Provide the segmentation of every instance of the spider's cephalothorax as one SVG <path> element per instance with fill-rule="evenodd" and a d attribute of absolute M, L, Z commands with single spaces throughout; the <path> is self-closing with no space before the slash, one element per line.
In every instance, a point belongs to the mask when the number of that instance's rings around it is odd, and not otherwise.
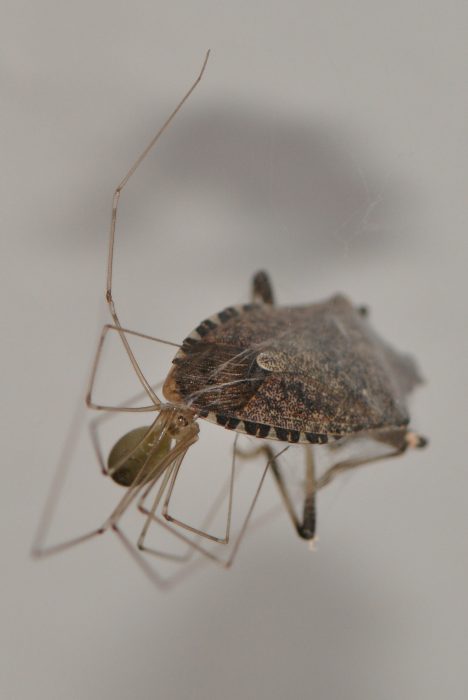
<path fill-rule="evenodd" d="M 168 408 L 162 411 L 155 425 L 136 428 L 123 435 L 114 445 L 109 455 L 107 464 L 108 472 L 113 480 L 123 486 L 129 487 L 137 481 L 142 485 L 150 481 L 162 460 L 167 457 L 174 443 L 198 434 L 198 426 L 195 422 L 195 414 L 192 410 Z"/>

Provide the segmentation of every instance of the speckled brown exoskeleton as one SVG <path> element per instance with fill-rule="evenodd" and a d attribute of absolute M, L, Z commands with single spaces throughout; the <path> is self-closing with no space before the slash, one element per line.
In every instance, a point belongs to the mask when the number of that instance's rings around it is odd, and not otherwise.
<path fill-rule="evenodd" d="M 257 438 L 258 447 L 254 452 L 265 454 L 266 467 L 240 534 L 244 533 L 266 471 L 270 470 L 278 485 L 285 505 L 299 535 L 306 540 L 314 541 L 316 528 L 315 493 L 337 474 L 364 464 L 404 453 L 408 448 L 424 446 L 426 440 L 409 429 L 408 394 L 421 381 L 414 360 L 396 351 L 376 334 L 369 322 L 366 308 L 353 305 L 344 295 L 336 295 L 327 300 L 303 306 L 276 306 L 268 275 L 261 271 L 254 276 L 251 303 L 227 308 L 207 318 L 192 331 L 178 348 L 162 390 L 164 400 L 159 396 L 143 373 L 130 345 L 131 335 L 166 342 L 122 327 L 111 295 L 115 232 L 119 198 L 125 185 L 200 81 L 208 58 L 207 54 L 201 72 L 188 92 L 115 190 L 110 233 L 106 297 L 113 323 L 104 327 L 98 347 L 87 396 L 88 407 L 103 411 L 148 411 L 157 414 L 151 425 L 130 431 L 117 442 L 108 458 L 107 471 L 114 481 L 127 488 L 115 509 L 100 528 L 74 540 L 55 547 L 54 551 L 114 528 L 120 535 L 119 520 L 131 503 L 136 501 L 145 518 L 137 546 L 144 551 L 147 530 L 153 521 L 161 522 L 155 511 L 161 505 L 164 518 L 183 531 L 223 544 L 228 542 L 232 500 L 232 478 L 230 487 L 228 516 L 225 536 L 220 538 L 174 518 L 169 513 L 170 498 L 180 466 L 190 448 L 198 439 L 200 418 L 215 423 L 225 429 Z M 119 335 L 132 366 L 149 400 L 149 405 L 138 408 L 107 406 L 94 403 L 92 391 L 104 341 L 110 331 Z M 278 453 L 291 444 L 302 445 L 306 458 L 302 517 L 298 518 L 278 462 Z M 321 476 L 315 474 L 313 448 L 326 444 L 328 449 L 353 443 L 362 437 L 387 447 L 385 454 L 339 459 Z M 228 559 L 221 562 L 227 565 L 231 563 L 238 546 L 239 538 Z M 147 497 L 155 491 L 151 507 L 145 505 Z M 207 553 L 198 543 L 196 548 Z"/>

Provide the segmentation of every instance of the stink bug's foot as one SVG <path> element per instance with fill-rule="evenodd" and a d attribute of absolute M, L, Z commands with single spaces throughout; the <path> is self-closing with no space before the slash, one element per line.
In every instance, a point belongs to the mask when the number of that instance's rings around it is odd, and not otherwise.
<path fill-rule="evenodd" d="M 314 535 L 314 537 L 313 538 L 309 540 L 308 545 L 309 551 L 313 552 L 317 551 L 317 545 L 316 547 L 318 540 L 319 540 L 318 535 Z"/>
<path fill-rule="evenodd" d="M 304 526 L 300 526 L 297 530 L 298 533 L 301 538 L 310 541 L 314 541 L 316 537 L 315 532 L 315 530 L 313 530 L 308 527 Z"/>
<path fill-rule="evenodd" d="M 406 434 L 405 439 L 408 447 L 415 448 L 422 448 L 428 445 L 428 439 L 414 432 L 408 431 Z"/>
<path fill-rule="evenodd" d="M 264 271 L 259 271 L 254 276 L 252 286 L 252 298 L 254 302 L 258 302 L 270 305 L 274 305 L 274 296 L 271 283 L 268 274 Z"/>

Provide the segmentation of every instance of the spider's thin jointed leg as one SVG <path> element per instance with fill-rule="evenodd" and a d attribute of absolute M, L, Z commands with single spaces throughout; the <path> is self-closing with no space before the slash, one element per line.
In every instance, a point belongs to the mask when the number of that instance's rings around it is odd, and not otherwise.
<path fill-rule="evenodd" d="M 179 111 L 195 89 L 202 77 L 211 51 L 207 51 L 202 67 L 197 77 L 187 92 L 167 119 L 149 143 L 130 168 L 115 190 L 113 196 L 111 222 L 110 226 L 107 271 L 106 300 L 113 320 L 116 327 L 120 330 L 121 324 L 115 306 L 112 289 L 113 281 L 113 267 L 115 234 L 119 202 L 121 194 L 129 180 L 156 144 L 162 134 L 170 124 Z M 154 394 L 150 386 L 142 374 L 127 340 L 123 332 L 121 335 L 122 342 L 133 366 L 139 378 L 152 400 L 156 402 L 157 398 Z"/>
<path fill-rule="evenodd" d="M 62 487 L 65 474 L 62 470 L 58 471 L 47 500 L 32 549 L 32 556 L 40 557 L 60 552 L 102 534 L 111 528 L 116 530 L 119 521 L 141 490 L 150 483 L 155 484 L 166 469 L 170 467 L 181 452 L 185 453 L 188 448 L 194 442 L 193 436 L 199 431 L 196 423 L 189 423 L 185 431 L 190 433 L 189 438 L 182 432 L 169 452 L 160 449 L 167 431 L 175 428 L 174 417 L 178 415 L 179 410 L 173 407 L 162 410 L 151 426 L 146 430 L 142 439 L 135 445 L 112 466 L 114 473 L 137 452 L 142 445 L 151 439 L 151 449 L 144 453 L 144 459 L 140 460 L 138 468 L 134 473 L 126 491 L 102 526 L 84 534 L 59 543 L 55 545 L 47 546 L 43 544 L 49 530 L 56 502 Z"/>
<path fill-rule="evenodd" d="M 139 511 L 146 516 L 144 525 L 137 541 L 137 546 L 140 551 L 154 555 L 170 561 L 181 563 L 189 561 L 195 551 L 193 547 L 189 547 L 185 554 L 176 554 L 150 548 L 145 545 L 146 537 L 150 526 L 154 521 L 161 522 L 155 514 L 155 512 L 160 503 L 168 484 L 173 471 L 177 464 L 176 462 L 172 467 L 167 469 L 162 479 L 152 506 L 150 512 L 144 505 L 147 497 L 155 483 L 150 484 L 149 486 L 140 497 L 137 506 Z M 183 456 L 177 461 L 182 461 Z"/>
<path fill-rule="evenodd" d="M 138 365 L 139 371 L 137 375 L 141 382 L 145 391 L 154 402 L 148 406 L 136 407 L 131 407 L 127 405 L 111 406 L 98 404 L 93 401 L 92 395 L 98 369 L 100 362 L 105 340 L 109 331 L 114 331 L 118 333 L 120 337 L 128 335 L 179 348 L 178 344 L 145 334 L 110 324 L 106 324 L 102 330 L 92 367 L 86 398 L 86 403 L 88 407 L 95 410 L 113 412 L 146 412 L 158 410 L 161 406 L 161 403 L 153 389 L 148 383 Z M 138 364 L 135 358 L 135 363 Z"/>
<path fill-rule="evenodd" d="M 105 326 L 101 335 L 93 367 L 90 384 L 87 396 L 87 405 L 98 410 L 109 410 L 113 411 L 122 410 L 115 407 L 108 407 L 94 404 L 91 397 L 92 387 L 106 334 L 111 329 L 116 330 L 119 334 L 125 350 L 139 380 L 153 405 L 137 409 L 126 409 L 134 411 L 154 410 L 154 407 L 160 407 L 162 403 L 143 373 L 129 344 L 126 334 L 131 334 L 163 342 L 159 339 L 129 331 L 123 328 L 117 314 L 113 297 L 113 266 L 116 224 L 120 197 L 123 190 L 130 179 L 164 132 L 199 83 L 204 73 L 210 52 L 208 51 L 206 55 L 199 74 L 185 95 L 149 143 L 130 168 L 115 190 L 113 196 L 111 221 L 110 225 L 107 267 L 106 292 L 106 299 L 114 326 Z"/>
<path fill-rule="evenodd" d="M 162 514 L 166 520 L 174 524 L 195 534 L 220 544 L 228 544 L 230 535 L 233 495 L 234 486 L 236 446 L 237 436 L 234 441 L 230 480 L 228 502 L 228 506 L 225 531 L 223 536 L 219 537 L 194 527 L 170 515 L 169 510 L 169 505 L 177 476 L 180 466 L 180 462 L 175 468 L 172 475 L 168 491 L 163 505 Z"/>
<path fill-rule="evenodd" d="M 117 477 L 120 467 L 130 469 L 129 477 L 124 472 L 124 479 L 118 482 L 128 487 L 125 495 L 106 521 L 104 527 L 112 526 L 118 521 L 130 504 L 148 483 L 156 483 L 164 472 L 182 460 L 190 446 L 198 440 L 198 426 L 196 422 L 187 420 L 174 406 L 162 409 L 154 425 L 136 445 L 113 466 L 113 472 Z M 151 438 L 149 452 L 143 452 L 143 460 L 136 458 L 136 465 L 139 471 L 135 471 L 135 466 L 131 464 L 129 459 L 139 448 L 148 443 Z M 168 448 L 164 438 L 171 436 L 174 443 Z M 184 422 L 178 422 L 177 418 L 182 418 Z M 161 423 L 155 431 L 157 422 Z M 156 439 L 152 438 L 156 431 Z"/>
<path fill-rule="evenodd" d="M 154 550 L 150 550 L 143 545 L 151 522 L 154 521 L 161 522 L 159 518 L 155 514 L 167 485 L 169 483 L 168 491 L 163 504 L 162 514 L 166 521 L 171 523 L 194 534 L 220 544 L 228 544 L 230 535 L 235 469 L 236 446 L 237 435 L 234 442 L 228 493 L 228 505 L 225 532 L 224 537 L 217 537 L 206 531 L 183 522 L 170 515 L 168 511 L 170 501 L 179 470 L 183 460 L 185 453 L 174 464 L 170 472 L 165 475 L 163 482 L 155 498 L 151 509 L 147 510 L 144 506 L 144 501 L 147 495 L 147 491 L 141 496 L 138 506 L 140 511 L 146 515 L 146 520 L 138 541 L 138 547 L 145 551 L 149 551 L 154 554 L 161 554 Z M 206 520 L 208 521 L 205 527 L 207 527 L 212 518 L 209 516 Z M 187 542 L 193 542 L 187 539 Z"/>
<path fill-rule="evenodd" d="M 229 568 L 233 562 L 244 537 L 267 473 L 271 465 L 271 460 L 268 456 L 268 460 L 263 470 L 252 500 L 233 546 L 230 554 L 226 559 L 217 555 L 212 551 L 203 547 L 199 542 L 190 539 L 181 531 L 173 527 L 166 521 L 155 514 L 156 509 L 161 497 L 165 485 L 162 486 L 150 510 L 146 509 L 140 500 L 140 510 L 147 516 L 148 520 L 160 525 L 181 541 L 188 544 L 192 550 L 196 551 L 225 568 Z M 222 539 L 214 537 L 209 532 L 184 524 L 172 518 L 168 521 L 203 538 L 225 545 L 229 543 L 230 537 L 230 521 L 233 496 L 235 461 L 237 456 L 243 456 L 234 445 L 231 475 L 229 482 L 228 507 L 226 530 L 226 537 Z M 157 550 L 146 547 L 144 541 L 148 528 L 146 524 L 139 540 L 139 548 L 146 552 L 158 556 L 168 557 L 168 555 Z M 207 519 L 206 528 L 214 515 L 219 506 L 217 504 Z M 289 448 L 285 447 L 277 454 L 271 453 L 273 458 L 277 457 Z M 171 473 L 171 478 L 175 479 L 176 475 Z M 263 448 L 259 448 L 258 452 L 263 452 Z"/>

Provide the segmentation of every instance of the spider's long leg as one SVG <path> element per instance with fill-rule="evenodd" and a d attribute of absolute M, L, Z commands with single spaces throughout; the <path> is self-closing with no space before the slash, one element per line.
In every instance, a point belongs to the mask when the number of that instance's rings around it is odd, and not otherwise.
<path fill-rule="evenodd" d="M 240 530 L 239 534 L 229 557 L 226 562 L 220 561 L 225 568 L 229 568 L 232 565 L 246 531 L 252 514 L 260 493 L 262 487 L 267 473 L 271 465 L 271 461 L 270 458 L 267 462 L 263 471 L 252 501 Z M 277 458 L 287 450 L 287 446 L 274 456 L 275 460 Z"/>
<path fill-rule="evenodd" d="M 268 274 L 264 271 L 259 271 L 254 276 L 252 283 L 252 298 L 253 302 L 258 302 L 270 305 L 275 305 L 273 289 Z"/>
<path fill-rule="evenodd" d="M 108 467 L 99 436 L 99 429 L 100 425 L 114 416 L 114 412 L 107 411 L 109 412 L 100 412 L 94 419 L 89 422 L 89 429 L 90 439 L 101 471 L 103 475 L 109 475 Z M 146 396 L 146 392 L 140 392 L 121 404 L 122 408 L 127 407 L 131 407 L 136 401 L 140 401 Z M 152 386 L 154 390 L 161 388 L 164 382 L 160 382 Z"/>
<path fill-rule="evenodd" d="M 39 520 L 31 548 L 31 555 L 37 558 L 49 555 L 85 541 L 101 533 L 100 528 L 93 530 L 82 535 L 55 545 L 45 545 L 57 504 L 70 467 L 69 454 L 75 450 L 81 423 L 80 417 L 81 413 L 81 407 L 75 410 L 75 415 L 73 419 L 60 455 L 57 465 Z"/>
<path fill-rule="evenodd" d="M 156 482 L 168 467 L 172 466 L 175 460 L 177 460 L 180 454 L 184 454 L 191 445 L 195 443 L 198 437 L 192 434 L 190 436 L 176 444 L 154 467 L 148 475 L 145 471 L 146 466 L 151 459 L 152 453 L 150 453 L 142 466 L 139 474 L 122 499 L 105 522 L 103 527 L 107 528 L 116 524 L 130 504 L 140 492 L 142 487 L 150 481 Z"/>
<path fill-rule="evenodd" d="M 185 451 L 174 465 L 170 475 L 170 485 L 163 506 L 163 515 L 166 520 L 192 533 L 221 544 L 229 543 L 232 508 L 235 468 L 235 447 L 237 440 L 237 434 L 234 443 L 228 494 L 228 508 L 225 533 L 221 538 L 213 535 L 203 530 L 190 525 L 175 518 L 168 513 L 168 509 L 177 476 L 185 454 Z M 138 543 L 139 548 L 148 550 L 144 547 L 144 543 L 151 520 L 155 518 L 155 513 L 160 502 L 164 490 L 169 480 L 169 474 L 159 490 L 149 511 L 145 509 L 143 504 L 147 494 L 146 491 L 142 496 L 139 503 L 139 509 L 147 516 L 146 521 L 139 538 Z"/>
<path fill-rule="evenodd" d="M 142 557 L 136 548 L 128 539 L 119 526 L 119 521 L 130 504 L 146 485 L 143 498 L 151 491 L 162 476 L 162 483 L 158 490 L 158 494 L 162 494 L 167 484 L 167 482 L 174 468 L 184 457 L 189 447 L 195 443 L 197 439 L 197 434 L 190 433 L 187 437 L 174 446 L 167 456 L 158 464 L 148 478 L 139 479 L 137 478 L 131 487 L 132 493 L 127 492 L 126 496 L 128 497 L 126 502 L 121 501 L 103 526 L 107 529 L 111 527 L 121 540 L 130 553 L 137 562 L 144 570 L 147 575 L 159 586 L 164 585 L 164 582 Z M 140 473 L 144 473 L 149 456 L 142 468 Z M 179 559 L 176 557 L 165 557 L 168 558 Z"/>
<path fill-rule="evenodd" d="M 124 337 L 130 335 L 179 348 L 179 345 L 159 338 L 110 324 L 106 324 L 102 330 L 92 367 L 86 398 L 86 403 L 88 407 L 96 410 L 114 412 L 147 412 L 156 410 L 162 405 L 151 386 L 151 399 L 154 395 L 155 402 L 147 406 L 137 407 L 130 407 L 125 405 L 113 406 L 109 406 L 95 403 L 92 398 L 92 394 L 97 372 L 100 362 L 104 344 L 107 335 L 109 331 L 115 331 L 119 333 L 120 337 Z M 146 388 L 144 384 L 145 392 Z"/>
<path fill-rule="evenodd" d="M 171 583 L 160 577 L 155 569 L 149 565 L 149 564 L 128 538 L 118 525 L 114 525 L 113 529 L 115 533 L 119 538 L 123 545 L 135 562 L 151 582 L 153 584 L 159 589 L 166 590 L 171 587 Z"/>
<path fill-rule="evenodd" d="M 163 482 L 149 511 L 144 504 L 150 489 L 146 489 L 139 499 L 138 507 L 140 511 L 148 517 L 138 541 L 138 547 L 142 550 L 155 555 L 181 562 L 186 562 L 191 558 L 197 550 L 193 545 L 193 541 L 187 538 L 183 537 L 184 541 L 189 545 L 186 554 L 178 555 L 168 554 L 164 552 L 146 547 L 144 543 L 148 529 L 149 523 L 156 520 L 172 533 L 172 528 L 166 524 L 168 522 L 157 519 L 155 513 L 160 502 L 164 491 L 169 481 L 173 469 L 166 471 Z M 233 478 L 234 462 L 227 483 L 222 488 L 208 512 L 199 531 L 202 538 L 205 534 L 207 529 L 211 524 L 227 496 L 229 503 L 232 503 Z M 229 526 L 225 529 L 229 532 Z"/>
<path fill-rule="evenodd" d="M 156 467 L 153 473 L 146 476 L 144 482 L 142 476 L 138 476 L 122 497 L 111 515 L 103 525 L 86 533 L 54 545 L 44 546 L 44 542 L 48 534 L 58 498 L 63 487 L 68 467 L 66 456 L 72 445 L 66 444 L 64 454 L 59 461 L 59 465 L 52 483 L 37 530 L 31 551 L 32 556 L 39 557 L 57 553 L 104 533 L 108 528 L 116 523 L 118 518 L 115 516 L 121 517 L 141 488 L 147 483 L 147 479 L 158 479 L 160 474 Z M 167 418 L 158 416 L 144 437 L 154 430 L 159 420 L 161 424 L 161 434 L 166 428 Z M 145 468 L 153 453 L 152 451 L 143 464 L 139 475 L 145 475 Z M 73 433 L 67 442 L 73 442 Z M 155 442 L 154 452 L 160 443 Z"/>
<path fill-rule="evenodd" d="M 54 482 L 50 491 L 44 510 L 31 551 L 31 555 L 37 558 L 46 556 L 63 551 L 88 540 L 107 531 L 114 524 L 109 520 L 100 527 L 78 536 L 54 545 L 44 546 L 44 541 L 48 533 L 54 509 L 54 504 L 58 498 L 62 484 L 61 479 Z M 115 510 L 119 509 L 119 517 L 123 514 L 132 501 L 128 499 L 128 492 L 126 492 L 121 499 Z M 141 489 L 141 483 L 138 488 Z"/>
<path fill-rule="evenodd" d="M 98 528 L 82 535 L 54 545 L 44 547 L 41 540 L 35 541 L 31 549 L 31 556 L 35 558 L 40 558 L 61 552 L 74 546 L 89 540 L 96 536 L 103 534 L 105 530 L 101 528 Z"/>
<path fill-rule="evenodd" d="M 180 563 L 187 562 L 193 554 L 193 548 L 189 548 L 187 553 L 181 555 L 168 553 L 158 550 L 147 548 L 144 543 L 150 525 L 155 516 L 155 512 L 160 502 L 166 488 L 169 480 L 173 471 L 182 460 L 185 455 L 185 453 L 178 458 L 172 467 L 167 468 L 154 500 L 151 510 L 149 512 L 144 506 L 144 502 L 153 486 L 153 483 L 144 492 L 140 497 L 137 508 L 146 516 L 145 523 L 138 539 L 137 544 L 138 549 L 142 551 L 151 553 L 165 559 Z"/>
<path fill-rule="evenodd" d="M 191 540 L 182 532 L 173 527 L 165 520 L 155 515 L 153 509 L 149 510 L 141 507 L 142 512 L 146 514 L 151 521 L 156 522 L 181 541 L 185 542 L 192 548 L 225 568 L 229 568 L 233 562 L 245 533 L 265 479 L 266 474 L 270 466 L 270 459 L 263 470 L 252 500 L 240 529 L 239 534 L 235 542 L 228 558 L 224 559 L 208 549 L 199 544 L 196 540 Z M 148 553 L 159 555 L 159 553 L 155 550 L 142 546 L 142 549 Z M 189 528 L 197 533 L 204 538 L 209 534 L 203 531 Z M 285 451 L 286 448 L 273 457 L 277 457 Z M 236 449 L 233 455 L 237 455 Z"/>
<path fill-rule="evenodd" d="M 125 176 L 114 191 L 113 198 L 109 240 L 107 271 L 106 300 L 112 317 L 116 327 L 120 330 L 121 326 L 116 310 L 112 294 L 113 274 L 113 262 L 115 235 L 118 207 L 121 194 L 124 188 L 132 176 L 154 146 L 164 131 L 169 125 L 200 81 L 204 72 L 209 56 L 209 50 L 205 57 L 202 67 L 198 76 L 188 91 L 144 150 L 135 161 Z M 135 358 L 127 340 L 123 332 L 120 335 L 125 349 L 139 379 L 152 401 L 157 405 L 161 403 L 144 376 Z"/>
<path fill-rule="evenodd" d="M 171 498 L 181 462 L 176 466 L 172 475 L 168 491 L 163 505 L 162 514 L 166 520 L 192 533 L 221 544 L 228 544 L 230 535 L 233 497 L 235 469 L 235 463 L 237 434 L 234 441 L 230 478 L 226 526 L 224 536 L 219 537 L 192 526 L 171 516 L 168 511 Z M 154 513 L 155 509 L 151 511 Z"/>

